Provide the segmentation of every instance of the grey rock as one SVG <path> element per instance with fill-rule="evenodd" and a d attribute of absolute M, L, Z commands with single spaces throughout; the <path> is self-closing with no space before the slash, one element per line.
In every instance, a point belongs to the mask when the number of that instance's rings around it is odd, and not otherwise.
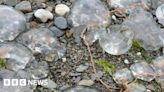
<path fill-rule="evenodd" d="M 53 81 L 49 79 L 44 79 L 47 81 L 47 85 L 41 85 L 46 88 L 53 89 L 57 87 L 57 84 Z"/>
<path fill-rule="evenodd" d="M 54 33 L 55 37 L 61 37 L 64 33 L 65 32 L 61 30 L 54 26 L 50 27 L 49 30 L 50 30 Z"/>
<path fill-rule="evenodd" d="M 3 0 L 3 3 L 10 6 L 14 6 L 20 2 L 22 0 Z"/>
<path fill-rule="evenodd" d="M 10 40 L 14 40 L 20 33 L 25 31 L 26 27 L 26 20 L 23 14 L 19 12 L 11 7 L 6 6 L 2 5 L 0 5 L 0 21 L 1 19 L 0 24 L 0 42 L 2 42 Z"/>
<path fill-rule="evenodd" d="M 163 4 L 159 6 L 156 11 L 156 16 L 158 20 L 158 22 L 162 24 L 163 26 L 164 24 L 164 4 Z"/>
<path fill-rule="evenodd" d="M 131 66 L 130 68 L 132 72 L 134 77 L 138 79 L 139 79 L 150 82 L 151 81 L 155 78 L 156 74 L 155 76 L 155 71 L 154 70 L 150 65 L 143 61 L 143 62 L 136 63 L 132 65 Z"/>
<path fill-rule="evenodd" d="M 54 21 L 54 23 L 58 28 L 62 29 L 66 29 L 68 27 L 67 20 L 63 17 L 56 17 Z"/>
<path fill-rule="evenodd" d="M 23 1 L 19 3 L 15 6 L 16 9 L 25 13 L 33 11 L 32 10 L 31 3 L 28 1 Z"/>
<path fill-rule="evenodd" d="M 34 18 L 34 13 L 32 12 L 28 13 L 25 14 L 26 20 L 27 22 L 31 22 Z"/>
<path fill-rule="evenodd" d="M 75 87 L 69 88 L 63 91 L 64 92 L 101 92 L 101 91 L 96 89 L 96 88 L 87 87 L 81 86 L 77 86 Z"/>
<path fill-rule="evenodd" d="M 76 68 L 76 71 L 79 72 L 83 72 L 89 68 L 89 64 L 87 63 L 88 64 L 78 66 L 78 68 Z"/>
<path fill-rule="evenodd" d="M 126 82 L 129 83 L 133 81 L 134 79 L 134 78 L 130 70 L 126 68 L 123 69 L 119 70 L 117 70 L 113 75 L 113 79 L 117 82 L 115 83 L 122 84 Z"/>
<path fill-rule="evenodd" d="M 128 85 L 129 89 L 128 88 L 127 92 L 146 92 L 146 87 L 144 85 L 135 83 L 132 83 Z M 125 92 L 126 92 L 126 91 L 125 90 Z"/>

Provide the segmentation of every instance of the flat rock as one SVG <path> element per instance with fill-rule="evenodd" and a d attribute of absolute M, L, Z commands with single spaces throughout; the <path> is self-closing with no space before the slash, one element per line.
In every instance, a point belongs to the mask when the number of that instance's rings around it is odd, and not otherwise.
<path fill-rule="evenodd" d="M 93 80 L 89 80 L 83 79 L 85 80 L 81 80 L 78 84 L 78 85 L 87 86 L 91 86 L 95 83 L 94 82 Z"/>
<path fill-rule="evenodd" d="M 60 29 L 66 29 L 68 27 L 67 20 L 63 17 L 56 17 L 54 21 L 54 24 Z"/>

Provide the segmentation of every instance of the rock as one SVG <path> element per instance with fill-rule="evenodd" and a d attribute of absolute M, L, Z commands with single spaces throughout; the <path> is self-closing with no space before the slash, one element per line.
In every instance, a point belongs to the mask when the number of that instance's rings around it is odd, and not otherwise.
<path fill-rule="evenodd" d="M 49 30 L 51 30 L 54 34 L 55 37 L 60 37 L 65 33 L 63 31 L 54 26 L 50 27 Z"/>
<path fill-rule="evenodd" d="M 146 92 L 146 87 L 144 85 L 135 83 L 132 83 L 128 85 L 129 90 L 128 88 L 127 91 L 124 92 Z"/>
<path fill-rule="evenodd" d="M 134 79 L 134 78 L 130 70 L 126 68 L 123 69 L 119 70 L 118 70 L 113 74 L 113 78 L 116 82 L 116 83 L 120 84 L 129 83 L 133 81 Z"/>
<path fill-rule="evenodd" d="M 55 89 L 57 86 L 57 84 L 53 81 L 49 79 L 44 79 L 47 81 L 47 85 L 42 85 L 43 87 L 51 89 Z"/>
<path fill-rule="evenodd" d="M 54 24 L 60 29 L 66 29 L 68 27 L 67 22 L 67 20 L 63 17 L 56 17 L 54 21 Z"/>
<path fill-rule="evenodd" d="M 158 20 L 158 22 L 162 24 L 163 26 L 164 24 L 164 4 L 163 4 L 159 6 L 156 11 L 156 16 Z"/>
<path fill-rule="evenodd" d="M 67 5 L 63 4 L 59 4 L 55 6 L 55 13 L 61 16 L 64 16 L 65 14 L 70 12 L 70 9 Z"/>
<path fill-rule="evenodd" d="M 1 19 L 0 23 L 1 27 L 0 28 L 0 42 L 9 41 L 10 39 L 10 41 L 15 39 L 19 34 L 25 31 L 26 27 L 26 20 L 23 14 L 19 12 L 11 7 L 6 6 L 2 5 L 0 5 L 0 21 Z"/>
<path fill-rule="evenodd" d="M 53 7 L 49 6 L 45 9 L 51 12 L 53 11 Z"/>
<path fill-rule="evenodd" d="M 65 47 L 58 42 L 57 38 L 53 37 L 55 36 L 54 33 L 49 30 L 50 29 L 44 28 L 41 28 L 37 29 L 31 29 L 31 30 L 26 32 L 18 37 L 17 40 L 18 42 L 23 44 L 31 49 L 34 54 L 38 54 L 38 53 L 42 54 L 44 59 L 47 61 L 53 61 L 63 57 L 63 56 L 65 53 Z"/>
<path fill-rule="evenodd" d="M 127 59 L 125 59 L 124 62 L 126 64 L 130 64 L 129 60 Z"/>
<path fill-rule="evenodd" d="M 27 22 L 31 22 L 34 18 L 34 13 L 32 12 L 28 13 L 25 14 L 26 20 Z"/>
<path fill-rule="evenodd" d="M 34 16 L 42 22 L 44 23 L 48 21 L 48 20 L 52 20 L 53 18 L 53 14 L 51 12 L 44 9 L 38 9 L 34 14 Z"/>
<path fill-rule="evenodd" d="M 4 62 L 7 69 L 11 69 L 12 70 L 17 71 L 21 69 L 24 69 L 26 66 L 28 62 L 30 62 L 33 57 L 33 56 L 30 50 L 22 45 L 14 42 L 9 42 L 5 43 L 0 43 L 0 56 L 3 60 L 4 58 Z"/>
<path fill-rule="evenodd" d="M 92 86 L 94 83 L 94 81 L 90 80 L 84 80 L 86 79 L 82 80 L 78 83 L 78 85 L 87 86 Z"/>
<path fill-rule="evenodd" d="M 45 3 L 49 0 L 29 0 L 32 2 L 36 2 Z"/>
<path fill-rule="evenodd" d="M 143 61 L 143 62 L 136 63 L 132 65 L 131 66 L 130 68 L 134 77 L 138 79 L 139 79 L 150 82 L 151 81 L 155 78 L 156 74 L 155 76 L 155 71 L 153 70 L 151 66 Z"/>
<path fill-rule="evenodd" d="M 35 10 L 40 9 L 44 9 L 48 6 L 44 3 L 38 2 L 32 2 L 32 9 Z"/>
<path fill-rule="evenodd" d="M 109 17 L 108 14 L 108 10 L 104 3 L 103 3 L 99 0 L 76 0 L 72 8 L 71 13 L 69 17 L 72 21 L 73 22 L 73 26 L 76 27 L 82 25 L 88 25 L 92 26 L 96 25 L 94 26 L 99 25 L 97 26 L 101 25 L 105 25 L 108 24 L 109 20 L 108 22 L 109 18 L 107 17 Z"/>
<path fill-rule="evenodd" d="M 132 46 L 133 32 L 129 30 L 126 26 L 120 25 L 114 25 L 109 27 L 111 28 L 107 31 L 109 32 L 103 31 L 105 32 L 101 32 L 99 40 L 99 43 L 102 49 L 106 52 L 113 55 L 120 55 L 126 53 L 131 47 Z"/>
<path fill-rule="evenodd" d="M 33 11 L 32 10 L 31 3 L 28 1 L 23 1 L 19 3 L 15 6 L 16 9 L 25 13 Z"/>
<path fill-rule="evenodd" d="M 101 92 L 101 91 L 95 88 L 88 87 L 82 86 L 77 86 L 75 87 L 74 87 L 63 90 L 63 92 Z"/>
<path fill-rule="evenodd" d="M 9 6 L 14 6 L 20 2 L 22 0 L 3 0 L 3 3 Z"/>
<path fill-rule="evenodd" d="M 75 70 L 78 72 L 83 72 L 89 68 L 89 64 L 87 63 L 88 64 L 77 66 L 79 67 Z"/>

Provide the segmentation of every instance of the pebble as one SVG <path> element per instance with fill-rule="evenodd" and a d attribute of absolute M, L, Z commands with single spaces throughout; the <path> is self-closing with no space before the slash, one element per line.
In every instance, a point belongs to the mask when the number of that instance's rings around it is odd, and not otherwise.
<path fill-rule="evenodd" d="M 22 0 L 3 0 L 3 3 L 10 6 L 14 6 L 20 2 Z"/>
<path fill-rule="evenodd" d="M 53 7 L 49 6 L 45 9 L 51 12 L 53 11 Z"/>
<path fill-rule="evenodd" d="M 15 6 L 16 9 L 25 13 L 33 11 L 32 10 L 31 3 L 28 1 L 23 1 L 19 3 Z"/>
<path fill-rule="evenodd" d="M 125 59 L 124 62 L 126 64 L 130 64 L 129 60 L 127 59 Z"/>
<path fill-rule="evenodd" d="M 141 56 L 142 53 L 141 52 L 137 52 L 137 55 L 140 56 Z"/>
<path fill-rule="evenodd" d="M 66 29 L 68 27 L 67 22 L 67 20 L 63 17 L 56 17 L 54 21 L 54 23 L 58 28 L 62 29 Z"/>
<path fill-rule="evenodd" d="M 32 2 L 37 2 L 44 3 L 48 1 L 49 0 L 29 0 Z"/>
<path fill-rule="evenodd" d="M 57 5 L 56 5 L 55 9 L 55 13 L 61 16 L 64 16 L 65 14 L 70 12 L 70 9 L 67 5 L 63 4 L 59 4 Z"/>
<path fill-rule="evenodd" d="M 87 86 L 91 86 L 95 83 L 94 82 L 93 80 L 89 80 L 83 79 L 85 80 L 81 80 L 78 84 L 79 85 Z"/>
<path fill-rule="evenodd" d="M 72 87 L 64 90 L 63 92 L 103 92 L 99 90 L 98 89 L 85 86 L 75 86 L 77 87 Z"/>
<path fill-rule="evenodd" d="M 83 72 L 89 68 L 89 64 L 84 64 L 86 65 L 82 65 L 78 66 L 79 67 L 75 70 L 78 72 Z"/>
<path fill-rule="evenodd" d="M 54 26 L 50 27 L 49 30 L 51 30 L 54 34 L 55 37 L 60 37 L 65 33 L 63 31 Z"/>
<path fill-rule="evenodd" d="M 57 87 L 57 84 L 53 81 L 49 79 L 46 79 L 47 83 L 48 81 L 47 85 L 41 85 L 46 88 L 53 89 Z M 44 80 L 43 79 L 43 81 L 44 81 Z"/>
<path fill-rule="evenodd" d="M 27 22 L 31 22 L 32 21 L 34 17 L 34 13 L 32 12 L 28 13 L 25 14 L 26 20 Z"/>
<path fill-rule="evenodd" d="M 44 9 L 38 9 L 34 14 L 35 17 L 40 20 L 40 21 L 45 23 L 46 22 L 50 19 L 51 21 L 53 18 L 53 14 L 51 12 Z"/>

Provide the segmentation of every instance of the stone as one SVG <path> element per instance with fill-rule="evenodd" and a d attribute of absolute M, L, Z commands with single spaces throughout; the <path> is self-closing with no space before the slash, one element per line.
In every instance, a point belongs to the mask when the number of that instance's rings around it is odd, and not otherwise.
<path fill-rule="evenodd" d="M 158 20 L 158 22 L 162 24 L 163 26 L 164 24 L 164 4 L 160 5 L 156 10 L 156 16 Z"/>
<path fill-rule="evenodd" d="M 112 75 L 114 80 L 115 80 L 117 84 L 121 84 L 128 83 L 132 82 L 134 79 L 134 78 L 130 70 L 126 68 L 123 69 L 119 70 L 118 70 Z"/>
<path fill-rule="evenodd" d="M 46 10 L 50 11 L 51 13 L 53 11 L 53 7 L 49 6 L 47 6 Z"/>
<path fill-rule="evenodd" d="M 127 59 L 125 59 L 124 62 L 126 64 L 130 64 L 129 60 Z"/>
<path fill-rule="evenodd" d="M 129 90 L 128 88 L 127 91 L 125 89 L 125 92 L 142 92 L 146 92 L 146 87 L 144 85 L 135 83 L 132 83 L 128 85 Z"/>
<path fill-rule="evenodd" d="M 53 32 L 46 28 L 40 28 L 36 29 L 32 29 L 19 36 L 17 39 L 17 42 L 21 43 L 28 47 L 34 54 L 38 54 L 38 53 L 44 56 L 42 57 L 47 61 L 53 61 L 63 57 L 63 56 L 65 53 L 65 47 L 58 41 Z"/>
<path fill-rule="evenodd" d="M 25 31 L 26 27 L 26 20 L 24 15 L 16 10 L 14 8 L 2 5 L 0 5 L 0 21 L 1 19 L 0 24 L 0 42 L 9 41 L 13 40 L 21 33 Z"/>
<path fill-rule="evenodd" d="M 101 92 L 101 91 L 95 88 L 88 87 L 84 86 L 75 86 L 77 87 L 73 87 L 63 90 L 63 92 Z"/>
<path fill-rule="evenodd" d="M 44 79 L 47 81 L 47 85 L 41 85 L 46 88 L 53 89 L 57 87 L 57 84 L 53 81 L 49 79 Z"/>
<path fill-rule="evenodd" d="M 3 3 L 9 6 L 14 6 L 20 2 L 22 0 L 3 0 Z"/>
<path fill-rule="evenodd" d="M 23 1 L 19 3 L 15 6 L 16 9 L 25 13 L 33 11 L 32 10 L 31 3 L 28 1 Z"/>
<path fill-rule="evenodd" d="M 76 68 L 76 71 L 79 72 L 83 72 L 89 68 L 89 64 L 87 63 L 88 64 L 78 66 L 78 68 Z"/>
<path fill-rule="evenodd" d="M 113 55 L 119 55 L 124 54 L 131 48 L 132 44 L 133 34 L 134 36 L 133 32 L 129 30 L 126 26 L 120 25 L 114 25 L 110 27 L 108 31 L 106 31 L 102 32 L 99 39 L 99 43 L 102 49 L 106 52 Z"/>
<path fill-rule="evenodd" d="M 45 3 L 49 0 L 29 0 L 32 2 L 36 2 Z"/>
<path fill-rule="evenodd" d="M 11 69 L 12 70 L 17 71 L 21 69 L 24 69 L 26 66 L 28 62 L 30 62 L 33 57 L 33 56 L 30 50 L 24 46 L 20 44 L 13 42 L 8 42 L 6 43 L 0 43 L 0 56 L 3 60 L 4 58 L 4 62 L 7 69 Z"/>
<path fill-rule="evenodd" d="M 155 78 L 156 75 L 154 70 L 150 65 L 143 61 L 141 62 L 136 63 L 132 65 L 131 64 L 130 70 L 131 70 L 133 75 L 135 78 L 150 82 L 151 81 Z"/>
<path fill-rule="evenodd" d="M 31 22 L 34 18 L 34 13 L 32 12 L 28 13 L 25 14 L 26 20 L 27 22 Z"/>
<path fill-rule="evenodd" d="M 48 21 L 48 20 L 52 20 L 53 18 L 53 14 L 51 12 L 44 9 L 40 9 L 36 10 L 36 12 L 34 14 L 35 17 L 39 20 L 44 23 Z"/>
<path fill-rule="evenodd" d="M 81 80 L 78 84 L 78 85 L 87 86 L 91 86 L 95 83 L 94 82 L 93 80 L 89 80 L 83 79 L 85 80 Z"/>
<path fill-rule="evenodd" d="M 67 5 L 63 4 L 59 4 L 55 6 L 55 13 L 61 16 L 63 16 L 70 12 L 70 9 Z"/>
<path fill-rule="evenodd" d="M 60 29 L 66 29 L 68 27 L 67 20 L 63 17 L 56 17 L 54 21 L 54 24 Z"/>
<path fill-rule="evenodd" d="M 50 27 L 49 26 L 49 30 L 51 30 L 53 32 L 55 37 L 62 37 L 60 36 L 64 35 L 64 31 L 61 30 L 54 26 Z"/>
<path fill-rule="evenodd" d="M 75 1 L 75 2 L 72 8 L 70 16 L 69 17 L 71 21 L 72 19 L 73 26 L 76 27 L 82 25 L 88 25 L 92 26 L 96 25 L 100 26 L 98 25 L 104 25 L 108 24 L 109 20 L 109 16 L 108 12 L 109 13 L 107 8 L 104 3 L 103 3 L 99 0 L 79 0 Z"/>

